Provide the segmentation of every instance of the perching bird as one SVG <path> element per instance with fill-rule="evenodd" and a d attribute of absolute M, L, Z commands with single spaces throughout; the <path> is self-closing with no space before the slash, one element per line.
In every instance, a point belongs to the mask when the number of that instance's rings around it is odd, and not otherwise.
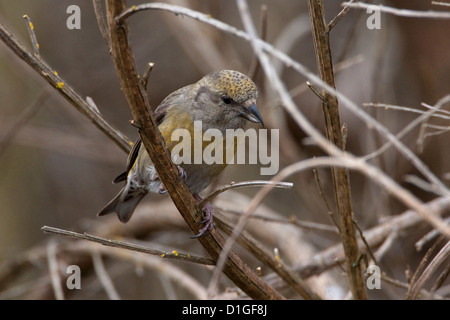
<path fill-rule="evenodd" d="M 264 124 L 256 105 L 258 91 L 253 81 L 245 75 L 239 72 L 231 70 L 223 70 L 205 76 L 197 82 L 179 89 L 167 96 L 155 110 L 154 115 L 161 133 L 166 142 L 168 149 L 172 152 L 173 148 L 181 142 L 172 137 L 175 129 L 185 129 L 191 134 L 192 140 L 183 142 L 191 144 L 183 152 L 191 150 L 190 161 L 186 161 L 178 166 L 180 173 L 180 178 L 184 180 L 187 186 L 197 200 L 201 201 L 199 194 L 204 189 L 225 169 L 230 155 L 223 152 L 224 160 L 217 163 L 208 164 L 204 162 L 195 164 L 193 156 L 195 139 L 200 139 L 195 134 L 194 123 L 200 124 L 203 133 L 209 129 L 218 129 L 225 138 L 226 129 L 245 129 L 248 121 Z M 147 152 L 138 139 L 128 157 L 126 171 L 114 179 L 114 183 L 126 181 L 125 187 L 97 214 L 101 216 L 115 212 L 121 222 L 126 223 L 131 217 L 136 207 L 148 192 L 165 193 L 166 191 Z M 212 206 L 208 204 L 203 208 L 204 220 L 204 225 L 197 236 L 201 236 L 212 229 Z M 225 150 L 226 143 L 232 143 L 232 157 L 236 151 L 238 141 L 222 141 Z M 204 139 L 201 144 L 203 151 L 210 142 Z"/>

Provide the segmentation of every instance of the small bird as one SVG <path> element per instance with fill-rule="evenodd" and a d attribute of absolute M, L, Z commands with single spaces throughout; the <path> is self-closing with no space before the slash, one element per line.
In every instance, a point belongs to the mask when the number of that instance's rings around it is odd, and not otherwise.
<path fill-rule="evenodd" d="M 257 87 L 251 79 L 242 73 L 232 70 L 223 70 L 206 75 L 196 83 L 181 88 L 168 95 L 154 111 L 154 118 L 170 152 L 180 141 L 171 139 L 175 129 L 183 128 L 189 131 L 191 137 L 195 137 L 194 123 L 200 121 L 203 133 L 209 129 L 218 129 L 225 137 L 227 129 L 245 129 L 249 121 L 260 124 L 264 126 L 262 118 L 256 106 L 258 95 Z M 138 204 L 148 192 L 158 193 L 162 194 L 167 192 L 159 178 L 152 161 L 140 139 L 138 139 L 128 157 L 126 171 L 115 178 L 112 183 L 127 182 L 121 190 L 97 215 L 101 216 L 115 212 L 122 223 L 128 222 Z M 187 186 L 197 201 L 202 201 L 199 193 L 207 187 L 227 166 L 228 161 L 224 158 L 222 162 L 209 164 L 190 161 L 178 165 L 180 180 L 184 180 Z M 196 238 L 213 229 L 212 214 L 212 207 L 208 202 L 203 209 L 204 224 Z M 234 143 L 233 158 L 237 148 L 238 138 L 224 143 Z M 207 146 L 209 142 L 201 141 L 203 149 Z M 189 141 L 194 151 L 194 139 Z"/>

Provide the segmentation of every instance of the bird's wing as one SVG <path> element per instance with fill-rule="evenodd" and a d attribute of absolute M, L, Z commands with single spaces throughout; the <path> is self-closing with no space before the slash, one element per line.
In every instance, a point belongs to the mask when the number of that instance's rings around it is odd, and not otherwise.
<path fill-rule="evenodd" d="M 188 85 L 177 90 L 168 95 L 159 105 L 155 110 L 153 114 L 158 126 L 163 122 L 168 110 L 174 103 L 176 104 L 179 100 L 186 92 L 191 86 L 192 85 Z"/>
<path fill-rule="evenodd" d="M 168 110 L 172 104 L 174 100 L 175 100 L 181 95 L 185 93 L 185 92 L 190 86 L 186 86 L 175 91 L 166 97 L 159 105 L 154 111 L 153 115 L 158 126 L 163 122 Z M 127 159 L 127 166 L 126 171 L 117 176 L 113 181 L 113 183 L 118 183 L 126 180 L 129 172 L 133 166 L 135 162 L 139 152 L 142 142 L 139 136 L 134 144 L 132 149 Z"/>
<path fill-rule="evenodd" d="M 139 148 L 140 148 L 142 142 L 140 137 L 138 137 L 138 138 L 134 144 L 132 149 L 127 159 L 127 166 L 126 171 L 123 172 L 119 175 L 113 180 L 113 183 L 118 183 L 124 181 L 128 180 L 127 179 L 128 174 L 135 162 L 139 152 Z"/>

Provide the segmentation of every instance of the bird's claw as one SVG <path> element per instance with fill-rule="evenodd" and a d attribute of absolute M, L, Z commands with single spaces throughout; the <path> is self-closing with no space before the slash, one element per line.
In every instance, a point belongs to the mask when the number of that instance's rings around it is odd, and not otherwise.
<path fill-rule="evenodd" d="M 202 211 L 203 213 L 203 220 L 200 222 L 204 224 L 204 225 L 199 231 L 199 233 L 193 236 L 190 236 L 190 238 L 195 239 L 203 236 L 209 234 L 212 230 L 214 226 L 213 223 L 213 209 L 212 204 L 208 203 L 203 207 Z M 198 195 L 194 195 L 197 200 L 200 201 L 202 200 Z"/>
<path fill-rule="evenodd" d="M 159 194 L 166 194 L 168 192 L 164 185 L 164 184 L 161 183 L 158 189 Z"/>
<path fill-rule="evenodd" d="M 187 177 L 187 173 L 186 172 L 181 166 L 177 165 L 179 177 L 179 180 L 177 181 L 182 182 L 180 181 L 186 182 Z M 159 194 L 165 194 L 168 192 L 164 185 L 161 183 L 158 190 Z M 159 177 L 158 178 L 159 180 Z"/>
<path fill-rule="evenodd" d="M 179 182 L 184 181 L 182 182 L 186 182 L 187 178 L 187 174 L 186 172 L 181 166 L 177 165 L 178 170 L 179 174 Z"/>

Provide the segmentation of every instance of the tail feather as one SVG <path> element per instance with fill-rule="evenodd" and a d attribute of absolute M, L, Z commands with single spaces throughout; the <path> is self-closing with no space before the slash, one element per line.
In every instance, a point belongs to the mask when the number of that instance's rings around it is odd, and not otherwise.
<path fill-rule="evenodd" d="M 136 208 L 139 203 L 147 193 L 145 192 L 140 192 L 128 193 L 124 186 L 124 188 L 98 213 L 98 216 L 103 216 L 115 212 L 122 223 L 128 222 Z"/>

